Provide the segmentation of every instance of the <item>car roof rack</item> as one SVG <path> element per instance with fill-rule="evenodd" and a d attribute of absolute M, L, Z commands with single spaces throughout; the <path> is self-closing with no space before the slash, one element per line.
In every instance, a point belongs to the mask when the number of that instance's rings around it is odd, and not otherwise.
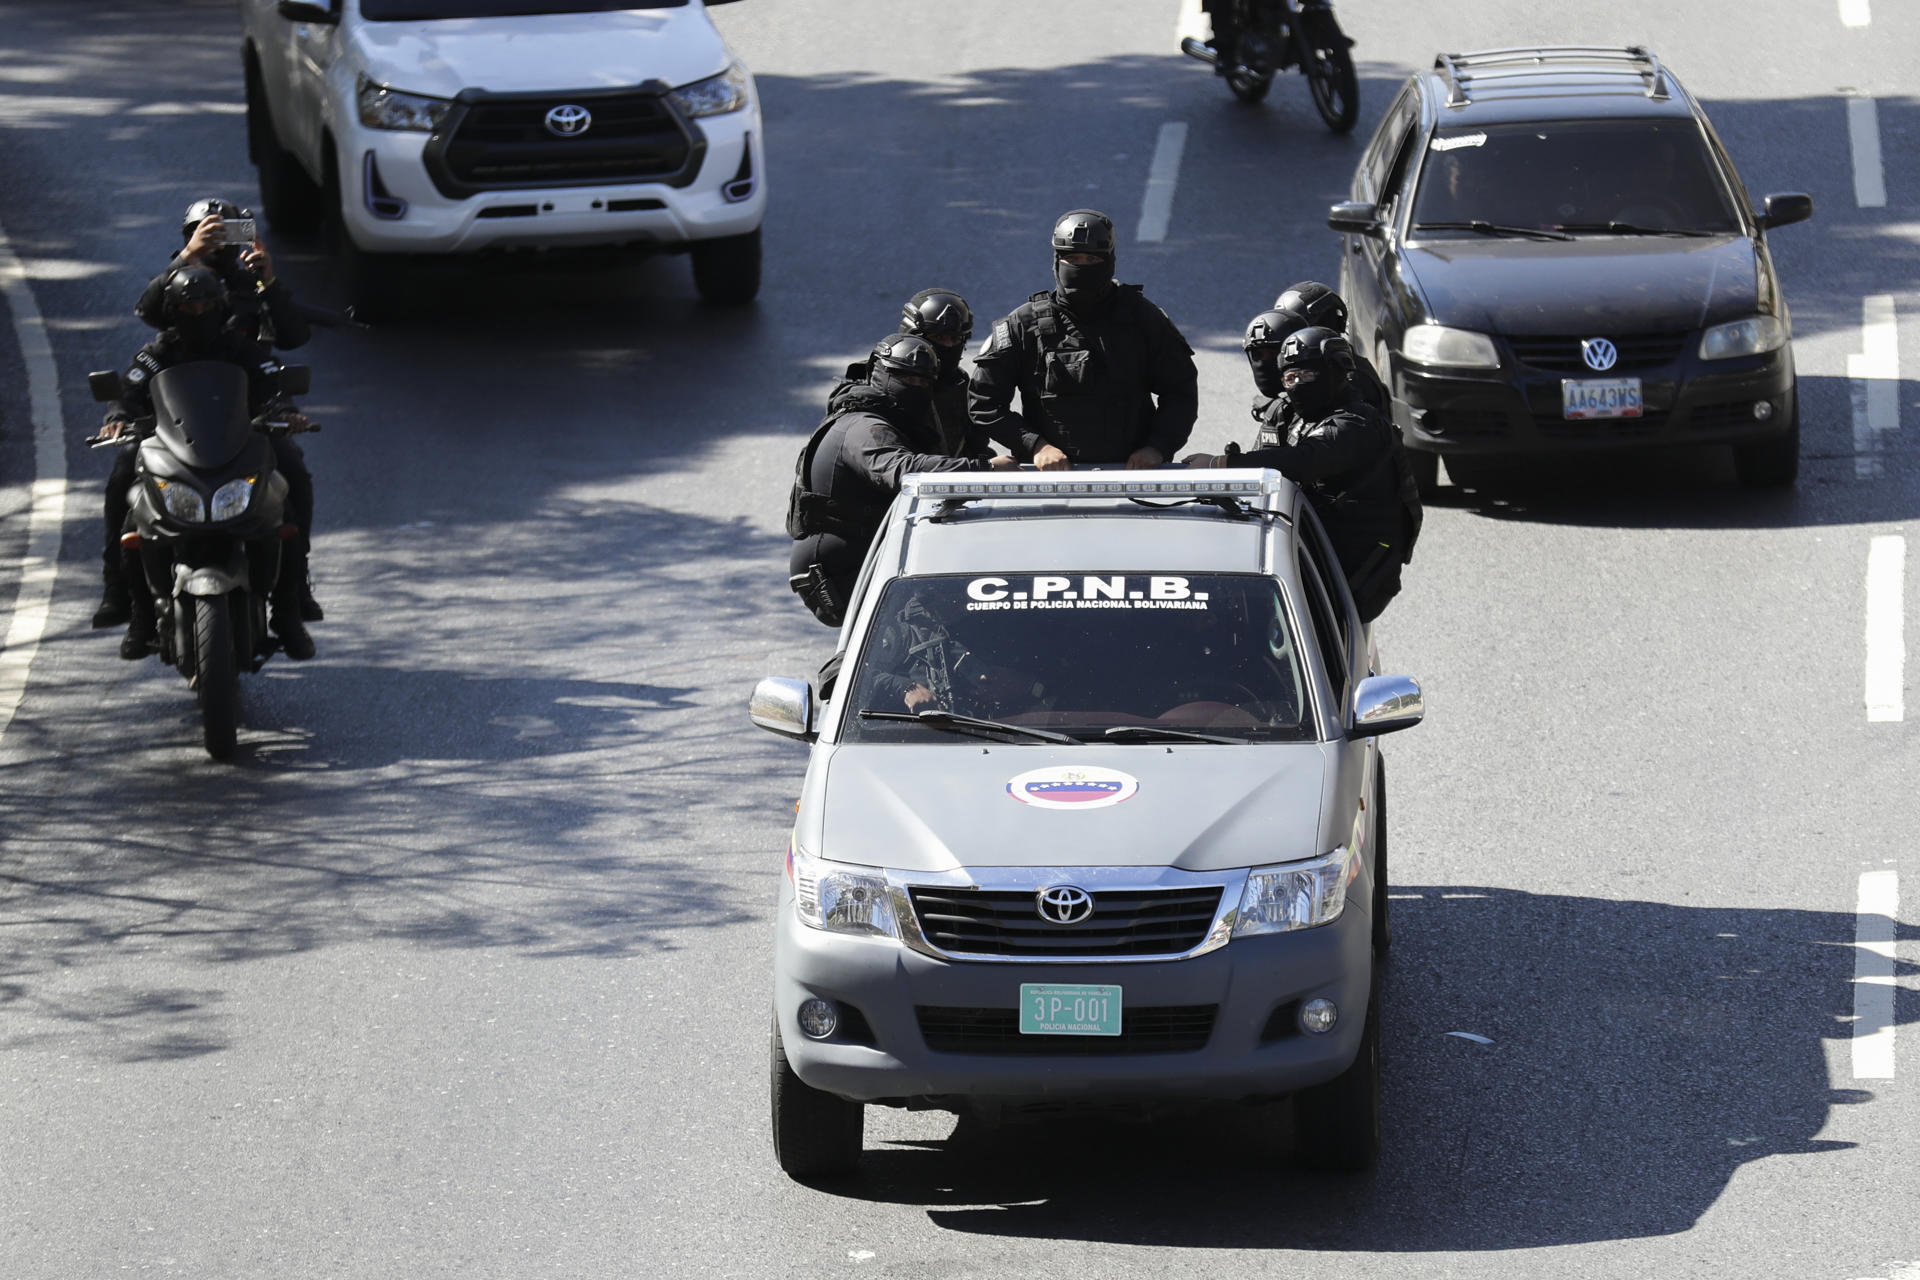
<path fill-rule="evenodd" d="M 1444 74 L 1448 85 L 1447 107 L 1457 108 L 1472 104 L 1471 89 L 1475 83 L 1532 78 L 1547 70 L 1631 71 L 1641 79 L 1645 96 L 1651 100 L 1667 100 L 1671 95 L 1667 73 L 1656 56 L 1642 46 L 1603 46 L 1565 45 L 1483 50 L 1437 56 L 1433 67 Z"/>

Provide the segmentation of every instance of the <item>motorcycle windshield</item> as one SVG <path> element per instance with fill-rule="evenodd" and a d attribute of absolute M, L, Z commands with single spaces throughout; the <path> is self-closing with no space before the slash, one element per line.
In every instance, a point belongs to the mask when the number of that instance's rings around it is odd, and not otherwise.
<path fill-rule="evenodd" d="M 217 469 L 233 459 L 254 437 L 248 401 L 249 384 L 246 369 L 226 361 L 194 361 L 168 368 L 155 375 L 152 388 L 156 420 L 156 434 L 170 451 L 196 469 Z"/>

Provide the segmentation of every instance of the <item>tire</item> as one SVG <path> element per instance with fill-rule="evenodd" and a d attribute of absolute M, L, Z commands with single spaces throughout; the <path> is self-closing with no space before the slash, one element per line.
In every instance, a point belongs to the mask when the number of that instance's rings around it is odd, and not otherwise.
<path fill-rule="evenodd" d="M 372 253 L 362 249 L 354 242 L 346 224 L 343 203 L 345 196 L 337 170 L 330 158 L 324 199 L 328 247 L 336 260 L 354 318 L 365 323 L 394 318 L 400 314 L 406 293 L 404 281 L 404 259 L 398 255 Z"/>
<path fill-rule="evenodd" d="M 1372 1169 L 1378 1158 L 1380 1143 L 1380 1023 L 1376 982 L 1360 1047 L 1354 1062 L 1335 1079 L 1295 1094 L 1295 1161 L 1304 1167 L 1327 1172 L 1362 1173 Z"/>
<path fill-rule="evenodd" d="M 1384 960 L 1390 949 L 1392 938 L 1389 914 L 1389 878 L 1386 780 L 1384 758 L 1377 756 L 1374 804 L 1374 891 L 1372 937 L 1376 962 Z"/>
<path fill-rule="evenodd" d="M 762 273 L 762 238 L 760 228 L 746 234 L 696 242 L 690 250 L 695 287 L 705 301 L 718 305 L 742 305 L 752 302 L 759 291 Z"/>
<path fill-rule="evenodd" d="M 315 231 L 323 221 L 322 194 L 293 156 L 279 145 L 272 121 L 270 109 L 254 58 L 247 56 L 245 68 L 246 94 L 246 118 L 249 158 L 257 166 L 262 205 L 270 224 L 278 232 L 301 233 Z"/>
<path fill-rule="evenodd" d="M 1274 77 L 1272 72 L 1244 74 L 1230 73 L 1225 77 L 1228 88 L 1239 101 L 1246 104 L 1257 104 L 1265 99 L 1269 91 Z"/>
<path fill-rule="evenodd" d="M 1794 401 L 1794 421 L 1787 431 L 1771 439 L 1734 446 L 1734 459 L 1737 478 L 1742 487 L 1753 489 L 1787 488 L 1796 484 L 1799 466 L 1800 440 L 1796 394 Z"/>
<path fill-rule="evenodd" d="M 1407 461 L 1416 481 L 1420 496 L 1423 501 L 1428 501 L 1435 497 L 1439 489 L 1439 455 L 1433 452 L 1407 448 L 1406 453 Z"/>
<path fill-rule="evenodd" d="M 1308 79 L 1310 92 L 1316 108 L 1329 129 L 1336 133 L 1346 133 L 1352 129 L 1358 118 L 1358 90 L 1355 69 L 1344 37 L 1335 30 L 1327 39 L 1304 41 L 1310 45 L 1302 62 L 1302 70 Z"/>
<path fill-rule="evenodd" d="M 236 747 L 238 714 L 238 684 L 230 604 L 227 597 L 190 597 L 194 615 L 195 687 L 201 713 L 205 748 L 212 759 L 225 760 L 231 756 Z"/>
<path fill-rule="evenodd" d="M 783 1171 L 797 1180 L 847 1175 L 855 1171 L 863 1149 L 864 1105 L 817 1090 L 802 1082 L 789 1064 L 776 1022 L 771 1034 L 771 1120 L 775 1153 Z"/>

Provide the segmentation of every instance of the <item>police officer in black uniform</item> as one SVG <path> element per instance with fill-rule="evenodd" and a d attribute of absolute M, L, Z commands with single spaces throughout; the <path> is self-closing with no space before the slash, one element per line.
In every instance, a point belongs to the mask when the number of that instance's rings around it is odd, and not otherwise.
<path fill-rule="evenodd" d="M 960 361 L 973 332 L 973 312 L 963 297 L 952 290 L 933 288 L 919 291 L 904 305 L 900 331 L 921 337 L 934 346 L 942 366 L 933 397 L 933 411 L 943 453 L 964 457 L 984 458 L 990 455 L 986 433 L 972 422 L 968 407 L 970 380 Z"/>
<path fill-rule="evenodd" d="M 238 365 L 249 373 L 249 410 L 256 415 L 267 408 L 275 387 L 266 372 L 275 365 L 269 346 L 253 335 L 248 323 L 234 314 L 219 276 L 209 267 L 192 266 L 175 269 L 162 292 L 159 317 L 166 326 L 136 354 L 122 378 L 126 393 L 107 410 L 100 435 L 111 440 L 129 432 L 135 419 L 150 418 L 153 412 L 151 380 L 166 368 L 192 361 L 221 360 Z M 289 657 L 300 661 L 314 656 L 315 647 L 301 617 L 300 589 L 306 580 L 306 546 L 301 539 L 284 542 L 280 576 L 271 601 L 271 626 Z M 140 567 L 126 559 L 118 541 L 128 519 L 128 491 L 136 479 L 134 447 L 121 448 L 106 493 L 105 522 L 124 583 L 142 584 Z M 120 648 L 121 657 L 133 660 L 150 653 L 156 631 L 153 604 L 144 588 L 128 591 L 129 628 Z M 297 411 L 286 416 L 295 431 L 307 430 L 311 424 Z"/>
<path fill-rule="evenodd" d="M 1011 458 L 963 458 L 942 453 L 931 408 L 941 366 L 936 348 L 918 336 L 896 333 L 880 340 L 869 358 L 867 383 L 843 382 L 829 398 L 827 415 L 799 455 L 786 523 L 795 542 L 790 561 L 790 585 L 817 618 L 831 627 L 840 625 L 866 554 L 906 473 L 1017 468 Z"/>
<path fill-rule="evenodd" d="M 1312 326 L 1324 327 L 1341 334 L 1348 333 L 1349 313 L 1343 298 L 1329 286 L 1315 281 L 1301 281 L 1287 287 L 1275 300 L 1273 310 L 1298 318 L 1294 329 Z M 1387 391 L 1377 371 L 1365 355 L 1355 349 L 1353 356 L 1355 364 L 1354 386 L 1362 398 L 1386 416 L 1391 417 L 1391 406 Z"/>
<path fill-rule="evenodd" d="M 1074 210 L 1060 217 L 1053 230 L 1055 289 L 1037 294 L 998 323 L 974 362 L 970 406 L 973 419 L 990 437 L 1043 470 L 1067 469 L 1075 463 L 1125 463 L 1133 469 L 1161 466 L 1188 440 L 1198 411 L 1197 374 L 1189 345 L 1165 313 L 1145 298 L 1138 286 L 1115 282 L 1115 238 L 1111 220 L 1094 210 Z M 1010 408 L 1016 391 L 1021 397 L 1020 413 Z"/>
<path fill-rule="evenodd" d="M 1230 444 L 1226 455 L 1192 454 L 1184 460 L 1189 467 L 1273 467 L 1302 487 L 1327 531 L 1363 621 L 1372 621 L 1400 589 L 1400 567 L 1408 560 L 1420 526 L 1420 502 L 1393 422 L 1365 401 L 1353 383 L 1356 365 L 1348 339 L 1328 328 L 1310 325 L 1291 334 L 1280 345 L 1276 366 L 1284 400 L 1275 399 L 1267 420 L 1278 440 L 1273 445 L 1245 452 Z"/>

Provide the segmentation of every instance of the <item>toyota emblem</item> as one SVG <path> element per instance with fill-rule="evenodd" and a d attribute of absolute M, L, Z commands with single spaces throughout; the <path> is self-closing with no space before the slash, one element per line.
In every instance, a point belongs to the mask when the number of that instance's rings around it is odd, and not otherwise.
<path fill-rule="evenodd" d="M 1036 895 L 1036 912 L 1043 920 L 1060 925 L 1071 925 L 1083 922 L 1093 914 L 1094 904 L 1090 894 L 1077 886 L 1059 885 L 1041 889 Z"/>
<path fill-rule="evenodd" d="M 1612 369 L 1618 361 L 1617 347 L 1608 339 L 1597 337 L 1581 340 L 1582 357 L 1587 366 L 1596 371 L 1602 372 Z"/>
<path fill-rule="evenodd" d="M 589 129 L 592 119 L 590 112 L 584 107 L 573 104 L 564 104 L 553 107 L 545 114 L 545 125 L 549 132 L 559 137 L 568 137 L 580 135 Z"/>

